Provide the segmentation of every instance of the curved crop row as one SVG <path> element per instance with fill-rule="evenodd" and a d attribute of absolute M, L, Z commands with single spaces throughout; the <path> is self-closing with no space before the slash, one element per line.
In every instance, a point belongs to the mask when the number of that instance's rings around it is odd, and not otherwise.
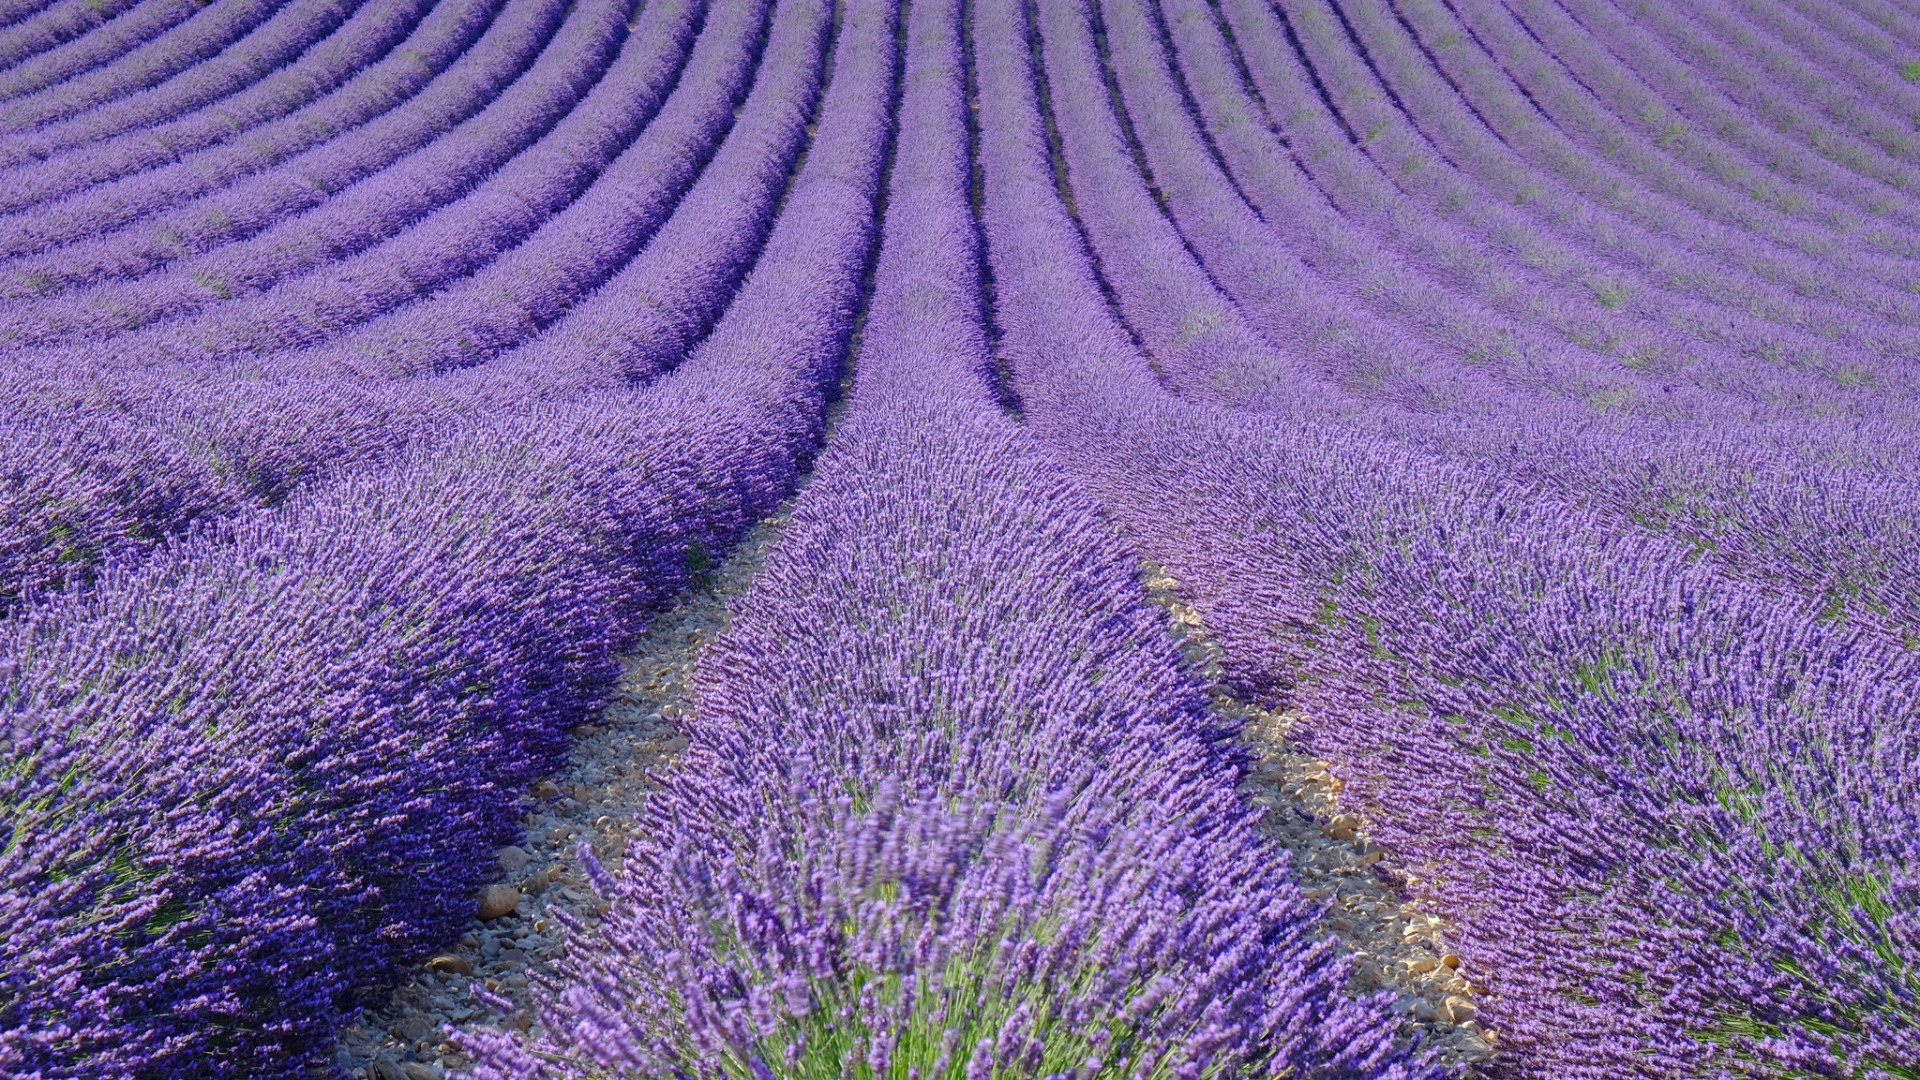
<path fill-rule="evenodd" d="M 1595 304 L 1590 289 L 1574 296 L 1503 268 L 1490 246 L 1409 214 L 1396 214 L 1391 231 L 1362 225 L 1339 213 L 1263 123 L 1261 108 L 1241 84 L 1226 42 L 1205 4 L 1169 4 L 1170 51 L 1204 128 L 1195 132 L 1154 34 L 1135 14 L 1107 34 L 1129 59 L 1115 64 L 1118 88 L 1138 132 L 1141 151 L 1187 241 L 1218 281 L 1269 339 L 1306 352 L 1296 339 L 1316 327 L 1319 341 L 1368 342 L 1374 377 L 1407 381 L 1424 372 L 1424 383 L 1401 398 L 1420 407 L 1473 408 L 1482 393 L 1476 371 L 1510 385 L 1601 403 L 1603 408 L 1691 414 L 1724 406 L 1728 394 L 1773 407 L 1811 399 L 1824 411 L 1836 397 L 1832 383 L 1811 375 L 1767 369 L 1666 328 L 1651 327 Z M 1307 272 L 1292 265 L 1297 258 L 1326 274 L 1350 299 L 1294 302 L 1284 283 Z M 1340 327 L 1335 304 L 1371 309 L 1400 328 L 1408 343 Z M 1221 153 L 1218 167 L 1206 161 L 1213 146 Z"/>
<path fill-rule="evenodd" d="M 358 125 L 405 101 L 470 47 L 498 13 L 498 0 L 429 5 L 422 0 L 413 5 L 375 5 L 363 9 L 344 29 L 297 63 L 278 70 L 241 98 L 165 123 L 6 170 L 0 203 L 0 248 L 13 256 L 123 226 L 134 217 L 178 203 L 264 169 Z"/>
<path fill-rule="evenodd" d="M 1910 841 L 1914 762 L 1903 748 L 1914 718 L 1882 689 L 1912 679 L 1912 657 L 1871 636 L 1808 620 L 1692 561 L 1683 548 L 1616 532 L 1584 511 L 1334 423 L 1260 421 L 1169 400 L 1111 318 L 1046 174 L 1044 141 L 1023 65 L 995 65 L 982 53 L 988 228 L 1005 353 L 1019 377 L 1026 420 L 1152 556 L 1181 580 L 1250 692 L 1283 696 L 1308 708 L 1311 742 L 1334 760 L 1377 831 L 1455 921 L 1468 969 L 1495 988 L 1485 1011 L 1527 1075 L 1661 1075 L 1845 1060 L 1883 1069 L 1912 1059 L 1920 1030 L 1907 999 Z M 1018 12 L 982 6 L 981 39 L 1018 56 Z M 1584 945 L 1576 955 L 1554 946 L 1570 933 Z"/>
<path fill-rule="evenodd" d="M 1638 193 L 1616 176 L 1619 170 L 1556 134 L 1481 53 L 1464 55 L 1450 68 L 1436 69 L 1431 61 L 1468 49 L 1464 34 L 1446 29 L 1448 16 L 1414 3 L 1405 23 L 1356 4 L 1349 25 L 1372 49 L 1362 58 L 1325 6 L 1309 3 L 1289 20 L 1323 85 L 1340 103 L 1348 130 L 1393 182 L 1432 211 L 1450 217 L 1467 214 L 1523 264 L 1552 269 L 1566 286 L 1588 293 L 1596 307 L 1612 307 L 1735 349 L 1762 363 L 1805 363 L 1832 349 L 1822 339 L 1860 333 L 1869 344 L 1884 333 L 1883 323 L 1860 324 L 1859 309 L 1883 312 L 1897 324 L 1912 322 L 1909 268 L 1891 259 L 1878 286 L 1859 261 L 1866 246 L 1802 239 L 1798 248 L 1777 243 L 1778 229 L 1762 237 L 1711 221 L 1654 193 Z M 1256 81 L 1280 75 L 1290 50 L 1271 10 L 1239 0 L 1228 0 L 1225 7 Z M 1455 87 L 1463 72 L 1481 79 L 1506 112 L 1488 113 L 1484 102 L 1460 98 Z M 1271 107 L 1289 88 L 1261 85 Z M 1830 360 L 1837 376 L 1851 356 Z M 1508 117 L 1499 128 L 1489 128 L 1489 117 Z M 1528 155 L 1549 155 L 1549 162 L 1536 165 Z M 1827 257 L 1843 254 L 1844 265 L 1832 266 Z M 1417 17 L 1423 36 L 1410 36 Z"/>
<path fill-rule="evenodd" d="M 9 287 L 14 296 L 38 296 L 112 277 L 135 277 L 175 259 L 246 238 L 343 190 L 432 145 L 496 102 L 497 94 L 515 84 L 542 58 L 553 68 L 553 38 L 568 8 L 555 0 L 509 0 L 486 34 L 443 71 L 425 71 L 430 79 L 417 95 L 366 124 L 224 190 L 214 190 L 154 219 L 120 231 L 127 218 L 153 208 L 142 205 L 131 210 L 86 206 L 69 222 L 56 225 L 76 241 L 41 256 L 12 260 Z M 23 228 L 21 251 L 39 248 L 33 231 Z M 97 213 L 116 219 L 94 228 Z"/>
<path fill-rule="evenodd" d="M 83 111 L 153 87 L 227 48 L 273 15 L 277 6 L 268 0 L 212 0 L 187 19 L 113 61 L 91 71 L 63 77 L 57 84 L 15 97 L 0 106 L 0 131 L 17 132 L 67 118 Z"/>
<path fill-rule="evenodd" d="M 453 1049 L 399 1021 L 366 1073 L 474 1066 L 478 1079 L 1231 1080 L 1236 1077 L 1905 1080 L 1920 1052 L 1920 202 L 1920 17 L 1879 0 L 569 0 L 0 0 L 0 612 L 0 1075 L 70 1080 L 317 1074 L 352 1014 L 471 919 L 497 847 L 519 840 L 530 785 L 560 768 L 634 634 L 814 471 L 764 569 L 694 673 L 688 749 L 653 785 L 618 869 L 577 853 L 600 898 L 510 1025 L 436 1004 Z M 1300 751 L 1337 775 L 1325 834 L 1404 905 L 1315 900 L 1264 832 L 1274 811 L 1320 875 L 1310 806 L 1258 796 Z M 1138 584 L 1140 560 L 1161 568 L 1224 682 L 1207 687 Z M 1251 768 L 1228 716 L 1246 704 L 1288 711 L 1290 751 Z M 517 985 L 498 922 L 479 929 L 475 977 Z"/>
<path fill-rule="evenodd" d="M 97 5 L 86 0 L 62 0 L 0 31 L 0 100 L 35 91 L 113 59 L 195 13 L 202 6 L 190 0 L 105 0 Z"/>
<path fill-rule="evenodd" d="M 532 1054 L 506 1038 L 485 1039 L 480 1077 L 591 1076 L 613 1068 L 665 1075 L 957 1074 L 1037 1075 L 1137 1061 L 1133 1075 L 1411 1075 L 1383 1016 L 1338 994 L 1344 965 L 1311 936 L 1312 910 L 1274 854 L 1256 843 L 1232 790 L 1239 765 L 1136 579 L 1132 562 L 1091 505 L 993 404 L 978 284 L 959 65 L 958 2 L 922 0 L 911 7 L 907 66 L 883 245 L 850 408 L 731 627 L 706 655 L 688 759 L 650 803 L 641 840 L 619 879 L 604 879 L 613 912 L 568 950 L 577 989 L 553 1000 Z M 884 20 L 873 4 L 850 11 L 848 34 Z"/>
<path fill-rule="evenodd" d="M 408 256 L 446 245 L 450 206 L 485 215 L 466 260 L 444 271 L 451 276 L 487 259 L 570 200 L 657 107 L 685 58 L 695 5 L 676 4 L 678 33 L 672 16 L 657 15 L 647 23 L 663 31 L 630 37 L 626 21 L 633 5 L 623 0 L 578 6 L 537 62 L 483 111 L 425 147 L 321 202 L 315 190 L 305 196 L 319 205 L 292 217 L 247 206 L 247 218 L 265 227 L 242 239 L 211 246 L 241 233 L 244 220 L 223 213 L 195 215 L 212 228 L 185 234 L 163 228 L 130 251 L 114 252 L 126 262 L 97 278 L 139 268 L 162 252 L 171 264 L 130 282 L 109 281 L 64 296 L 12 305 L 0 333 L 23 346 L 119 335 L 115 359 L 136 364 L 158 357 L 292 346 L 317 340 L 330 297 L 363 312 L 384 310 L 422 288 L 403 275 Z M 309 319 L 276 337 L 276 327 L 237 314 L 305 301 Z M 343 288 L 357 269 L 378 292 L 361 306 Z M 390 260 L 401 273 L 382 274 Z M 55 356 L 55 368 L 74 362 Z M 414 243 L 408 230 L 425 230 Z"/>
<path fill-rule="evenodd" d="M 159 85 L 106 104 L 88 108 L 63 121 L 40 123 L 10 140 L 0 163 L 13 165 L 155 124 L 243 93 L 339 29 L 363 8 L 346 1 L 284 8 L 233 45 Z"/>
<path fill-rule="evenodd" d="M 1878 151 L 1870 158 L 1825 119 L 1812 117 L 1798 99 L 1773 88 L 1759 91 L 1749 72 L 1736 73 L 1730 87 L 1713 61 L 1732 69 L 1740 63 L 1681 31 L 1699 49 L 1683 75 L 1671 40 L 1663 42 L 1656 29 L 1674 30 L 1674 24 L 1652 13 L 1627 27 L 1601 5 L 1570 4 L 1547 7 L 1528 5 L 1511 16 L 1608 114 L 1608 125 L 1643 130 L 1643 139 L 1700 177 L 1792 215 L 1846 229 L 1863 217 L 1876 217 L 1911 228 L 1917 208 L 1905 193 L 1913 184 L 1907 168 Z M 1728 96 L 1729 90 L 1758 93 L 1758 101 L 1740 102 Z"/>
<path fill-rule="evenodd" d="M 8 841 L 0 862 L 12 933 L 0 958 L 0 1060 L 11 1070 L 167 1073 L 223 1068 L 298 1076 L 338 1019 L 348 992 L 463 918 L 489 848 L 505 840 L 519 809 L 513 790 L 547 766 L 608 680 L 612 653 L 653 603 L 683 583 L 690 560 L 721 551 L 787 493 L 822 432 L 824 400 L 846 348 L 867 253 L 892 81 L 882 40 L 845 37 L 818 144 L 752 278 L 710 337 L 678 372 L 650 391 L 607 394 L 475 426 L 450 444 L 194 540 L 85 596 L 40 610 L 8 632 L 11 742 L 27 749 L 6 787 Z M 199 673 L 190 688 L 173 683 L 188 656 Z"/>
<path fill-rule="evenodd" d="M 1917 179 L 1912 122 L 1886 115 L 1877 102 L 1839 91 L 1822 74 L 1788 50 L 1766 41 L 1764 9 L 1749 5 L 1736 16 L 1729 3 L 1701 4 L 1682 21 L 1649 9 L 1629 34 L 1605 9 L 1568 5 L 1595 42 L 1630 60 L 1634 74 L 1681 110 L 1696 105 L 1728 131 L 1726 139 L 1772 170 L 1851 204 L 1856 214 L 1913 227 L 1916 219 L 1913 198 Z M 1915 91 L 1896 80 L 1896 69 L 1888 69 L 1888 98 L 1911 97 Z M 1735 109 L 1748 115 L 1744 121 L 1733 119 Z M 1675 63 L 1690 69 L 1683 76 Z"/>
<path fill-rule="evenodd" d="M 776 193 L 791 169 L 819 83 L 821 11 L 811 3 L 790 1 L 776 18 L 770 48 L 778 66 L 757 81 L 722 149 L 663 232 L 633 261 L 631 282 L 665 278 L 637 311 L 616 292 L 607 304 L 588 303 L 595 335 L 615 336 L 627 346 L 617 354 L 582 336 L 563 333 L 571 317 L 528 347 L 488 361 L 475 342 L 469 368 L 415 380 L 389 375 L 355 380 L 302 373 L 300 352 L 266 358 L 278 365 L 181 377 L 171 372 L 59 383 L 66 405 L 41 411 L 12 432 L 17 474 L 5 488 L 12 504 L 0 509 L 0 562 L 11 603 L 110 561 L 130 561 L 160 541 L 246 506 L 274 505 L 301 485 L 379 465 L 492 412 L 644 383 L 671 365 L 711 327 L 759 250 Z M 730 113 L 729 88 L 762 12 L 743 8 L 730 29 L 722 21 L 682 89 L 694 108 L 667 106 L 679 116 L 652 144 L 674 149 L 686 123 L 713 123 L 715 111 Z M 163 500 L 148 493 L 141 483 L 156 472 L 170 480 Z M 510 295 L 497 306 L 509 314 L 539 297 Z M 591 261 L 605 249 L 582 243 L 574 257 Z M 633 360 L 641 341 L 654 345 L 646 365 Z M 663 177 L 641 169 L 641 191 Z M 635 228 L 615 216 L 597 228 Z M 61 491 L 59 500 L 35 500 L 35 491 Z M 617 186 L 607 200 L 617 205 L 629 189 Z M 110 432 L 111 453 L 93 449 Z"/>
<path fill-rule="evenodd" d="M 1644 525 L 1713 551 L 1716 563 L 1761 581 L 1797 586 L 1811 611 L 1828 605 L 1889 617 L 1909 637 L 1920 624 L 1920 599 L 1910 587 L 1920 560 L 1910 455 L 1904 395 L 1891 395 L 1889 422 L 1868 423 L 1845 394 L 1775 381 L 1753 386 L 1734 368 L 1691 395 L 1638 384 L 1579 354 L 1492 356 L 1450 370 L 1434 353 L 1407 348 L 1378 330 L 1370 352 L 1351 321 L 1342 328 L 1328 301 L 1295 300 L 1280 291 L 1278 259 L 1260 257 L 1268 232 L 1204 166 L 1204 150 L 1192 144 L 1166 146 L 1181 108 L 1169 89 L 1144 97 L 1157 66 L 1138 7 L 1108 2 L 1107 38 L 1154 183 L 1184 232 L 1174 237 L 1151 204 L 1102 103 L 1086 28 L 1062 6 L 1050 35 L 1079 41 L 1049 65 L 1060 73 L 1053 90 L 1074 198 L 1122 315 L 1170 384 L 1190 397 L 1238 408 L 1329 415 L 1349 412 L 1350 423 L 1478 461 L 1490 473 L 1594 501 L 1616 514 L 1622 528 Z M 1319 384 L 1257 344 L 1229 343 L 1242 313 L 1271 339 L 1313 359 L 1286 330 L 1317 326 L 1359 365 L 1331 372 L 1336 388 Z M 1797 395 L 1811 414 L 1841 413 L 1846 419 L 1765 418 L 1748 405 Z M 1239 307 L 1227 310 L 1180 243 L 1188 240 Z M 1341 394 L 1407 410 L 1383 424 Z M 1386 266 L 1370 276 L 1370 298 L 1386 292 L 1393 270 Z"/>
<path fill-rule="evenodd" d="M 39 132 L 10 144 L 0 174 L 8 187 L 0 212 L 11 212 L 121 176 L 171 163 L 204 148 L 220 144 L 301 109 L 351 80 L 416 32 L 430 5 L 419 3 L 362 6 L 330 32 L 305 46 L 297 57 L 256 70 L 248 83 L 234 86 L 231 92 L 182 115 L 171 106 L 114 131 L 118 122 L 98 123 L 90 116 L 79 117 L 59 133 Z"/>
<path fill-rule="evenodd" d="M 672 213 L 741 115 L 749 87 L 767 86 L 755 115 L 785 147 L 769 146 L 758 130 L 740 143 L 738 153 L 752 153 L 769 162 L 789 161 L 815 101 L 823 25 L 817 21 L 774 39 L 758 62 L 757 80 L 749 64 L 753 40 L 741 41 L 737 54 L 704 58 L 697 47 L 682 76 L 682 86 L 629 148 L 604 168 L 578 199 L 492 263 L 434 295 L 346 333 L 297 357 L 300 370 L 354 377 L 407 376 L 478 364 L 529 339 L 626 265 Z M 731 40 L 722 34 L 705 34 L 701 42 Z M 732 13 L 715 17 L 710 25 L 723 26 Z"/>
<path fill-rule="evenodd" d="M 1900 113 L 1911 111 L 1914 92 L 1908 89 L 1901 69 L 1910 59 L 1898 38 L 1890 29 L 1899 17 L 1883 9 L 1876 20 L 1847 9 L 1846 5 L 1827 5 L 1798 0 L 1789 0 L 1769 17 L 1805 28 L 1793 36 L 1794 44 L 1811 51 L 1828 77 L 1849 80 L 1866 93 L 1880 96 L 1884 108 Z M 1846 51 L 1854 54 L 1850 59 L 1837 56 Z"/>

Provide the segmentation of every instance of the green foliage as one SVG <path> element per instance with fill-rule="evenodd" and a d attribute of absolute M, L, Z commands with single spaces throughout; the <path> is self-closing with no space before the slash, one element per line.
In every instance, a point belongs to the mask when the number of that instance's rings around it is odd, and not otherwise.
<path fill-rule="evenodd" d="M 213 292 L 222 300 L 232 299 L 234 294 L 223 278 L 214 275 L 203 273 L 190 274 L 190 279 L 196 284 Z"/>
<path fill-rule="evenodd" d="M 1629 294 L 1625 286 L 1611 281 L 1599 281 L 1589 283 L 1600 305 L 1608 311 L 1620 310 L 1628 300 Z"/>

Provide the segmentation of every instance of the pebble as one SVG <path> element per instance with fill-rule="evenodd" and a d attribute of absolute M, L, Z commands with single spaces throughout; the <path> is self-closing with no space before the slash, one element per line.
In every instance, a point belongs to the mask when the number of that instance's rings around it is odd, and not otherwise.
<path fill-rule="evenodd" d="M 495 883 L 486 887 L 481 892 L 477 908 L 477 917 L 483 920 L 492 920 L 501 918 L 513 912 L 522 895 L 518 889 L 511 885 Z"/>
<path fill-rule="evenodd" d="M 519 872 L 530 860 L 528 853 L 518 846 L 508 846 L 499 849 L 495 855 L 496 861 L 504 873 L 511 875 Z"/>
<path fill-rule="evenodd" d="M 1361 821 L 1356 814 L 1340 814 L 1328 822 L 1325 830 L 1327 834 L 1335 839 L 1350 843 L 1355 839 Z"/>
<path fill-rule="evenodd" d="M 419 1042 L 436 1033 L 439 1027 L 430 1016 L 418 1012 L 411 1012 L 404 1016 L 390 1028 L 392 1033 L 409 1042 Z"/>
<path fill-rule="evenodd" d="M 473 965 L 469 960 L 462 956 L 450 954 L 444 954 L 433 958 L 427 962 L 427 968 L 432 971 L 445 974 L 470 975 L 473 971 Z"/>

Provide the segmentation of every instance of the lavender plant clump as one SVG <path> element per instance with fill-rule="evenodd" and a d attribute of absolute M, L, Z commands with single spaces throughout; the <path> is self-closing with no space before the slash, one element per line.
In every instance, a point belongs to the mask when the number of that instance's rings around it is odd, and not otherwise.
<path fill-rule="evenodd" d="M 1879 0 L 337 0 L 0 0 L 0 1077 L 473 1076 L 478 1080 L 1441 1077 L 1914 1080 L 1920 1053 L 1920 18 Z M 647 624 L 780 506 L 780 535 L 694 670 L 679 752 L 610 848 L 576 853 L 597 897 L 545 917 L 564 940 L 525 1013 L 476 975 L 477 1010 L 378 1062 L 333 1051 L 338 1033 L 495 904 L 496 851 L 516 843 Z M 1384 912 L 1431 912 L 1448 947 L 1415 954 L 1302 880 L 1275 836 L 1318 832 L 1363 852 Z M 1237 717 L 1285 717 L 1290 769 L 1315 768 L 1315 802 L 1283 803 Z M 1451 995 L 1427 1001 L 1378 970 L 1392 956 Z"/>

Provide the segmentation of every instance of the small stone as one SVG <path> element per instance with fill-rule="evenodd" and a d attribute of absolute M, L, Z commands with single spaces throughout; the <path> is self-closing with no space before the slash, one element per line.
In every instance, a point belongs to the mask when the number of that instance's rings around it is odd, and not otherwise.
<path fill-rule="evenodd" d="M 439 973 L 463 975 L 470 975 L 473 970 L 471 962 L 463 957 L 456 955 L 447 954 L 434 957 L 426 965 L 428 969 Z"/>
<path fill-rule="evenodd" d="M 558 786 L 551 782 L 542 780 L 533 789 L 533 795 L 535 799 L 548 800 L 556 798 L 561 794 Z"/>
<path fill-rule="evenodd" d="M 1360 861 L 1360 866 L 1371 866 L 1380 862 L 1383 857 L 1383 852 L 1376 850 L 1362 857 Z"/>
<path fill-rule="evenodd" d="M 1476 1006 L 1465 998 L 1456 995 L 1447 997 L 1444 1004 L 1450 1022 L 1457 1024 L 1473 1019 L 1477 1011 Z"/>
<path fill-rule="evenodd" d="M 586 808 L 585 804 L 573 798 L 569 797 L 559 801 L 556 808 L 560 812 L 568 816 L 575 816 L 585 812 Z"/>
<path fill-rule="evenodd" d="M 372 1061 L 366 1069 L 370 1080 L 412 1080 L 407 1075 L 399 1063 L 384 1058 Z"/>
<path fill-rule="evenodd" d="M 1333 818 L 1328 824 L 1325 829 L 1326 834 L 1344 842 L 1352 842 L 1356 836 L 1360 821 L 1356 815 L 1348 814 L 1342 814 Z"/>
<path fill-rule="evenodd" d="M 390 1027 L 391 1034 L 409 1042 L 418 1042 L 437 1032 L 437 1026 L 431 1018 L 419 1012 L 410 1012 Z"/>
<path fill-rule="evenodd" d="M 1441 958 L 1441 964 L 1449 968 L 1459 968 L 1461 961 L 1457 955 L 1449 953 L 1445 955 Z"/>
<path fill-rule="evenodd" d="M 1432 971 L 1436 965 L 1435 961 L 1429 957 L 1407 961 L 1408 968 L 1415 973 L 1424 973 Z"/>
<path fill-rule="evenodd" d="M 439 1066 L 413 1062 L 401 1064 L 401 1070 L 409 1080 L 443 1080 L 445 1073 Z"/>
<path fill-rule="evenodd" d="M 510 875 L 516 873 L 526 865 L 530 858 L 527 852 L 517 846 L 509 846 L 498 849 L 495 854 L 496 860 L 503 872 Z"/>
<path fill-rule="evenodd" d="M 477 914 L 481 920 L 493 920 L 510 914 L 515 910 L 521 895 L 519 890 L 512 885 L 494 884 L 486 887 L 480 894 Z"/>

